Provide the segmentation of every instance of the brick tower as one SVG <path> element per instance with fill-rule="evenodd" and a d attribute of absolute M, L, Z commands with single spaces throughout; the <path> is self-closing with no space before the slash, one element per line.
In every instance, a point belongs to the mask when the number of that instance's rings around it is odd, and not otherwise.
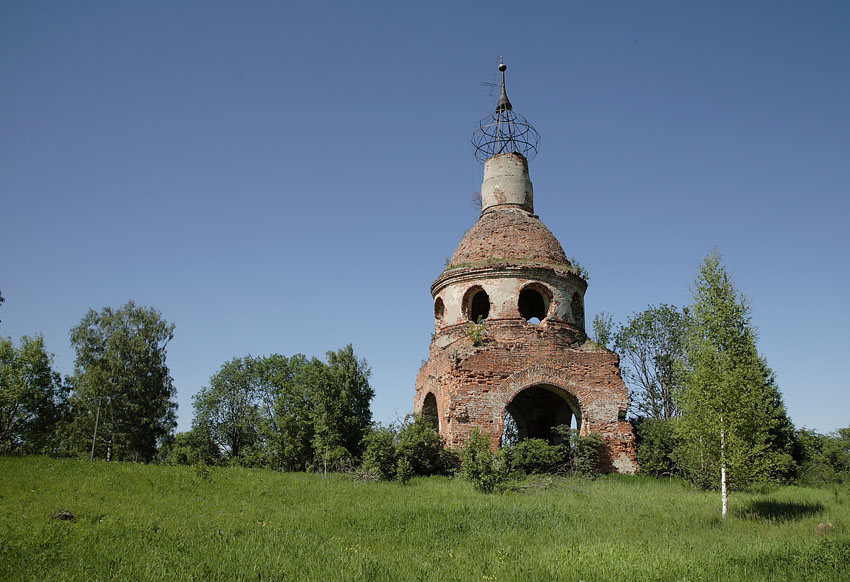
<path fill-rule="evenodd" d="M 629 395 L 620 375 L 618 355 L 589 341 L 585 333 L 584 296 L 588 283 L 575 271 L 557 239 L 534 213 L 532 188 L 527 163 L 537 150 L 537 132 L 513 111 L 505 90 L 502 64 L 502 95 L 494 115 L 480 125 L 473 140 L 480 159 L 484 159 L 484 179 L 481 191 L 482 210 L 479 219 L 463 237 L 449 263 L 431 287 L 434 304 L 435 330 L 428 359 L 417 375 L 414 411 L 434 419 L 449 446 L 462 445 L 475 427 L 488 434 L 494 448 L 500 446 L 507 414 L 513 419 L 519 438 L 554 439 L 551 428 L 563 424 L 577 426 L 581 434 L 598 433 L 604 438 L 600 469 L 628 473 L 637 470 L 633 430 L 625 418 Z"/>

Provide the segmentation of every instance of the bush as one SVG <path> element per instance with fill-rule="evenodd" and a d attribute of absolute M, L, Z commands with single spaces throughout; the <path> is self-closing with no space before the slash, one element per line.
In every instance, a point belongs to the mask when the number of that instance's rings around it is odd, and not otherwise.
<path fill-rule="evenodd" d="M 392 480 L 396 478 L 399 461 L 396 446 L 397 432 L 391 427 L 375 426 L 366 435 L 363 440 L 364 453 L 361 468 L 362 472 L 373 476 L 379 480 Z"/>
<path fill-rule="evenodd" d="M 505 481 L 507 474 L 506 467 L 492 451 L 490 447 L 489 437 L 475 428 L 467 442 L 460 451 L 461 467 L 461 474 L 475 485 L 478 490 L 487 493 L 492 492 L 496 486 Z"/>
<path fill-rule="evenodd" d="M 413 476 L 413 468 L 408 458 L 404 457 L 399 457 L 397 462 L 396 475 L 397 480 L 403 484 L 408 482 Z"/>
<path fill-rule="evenodd" d="M 451 467 L 448 461 L 448 456 L 445 451 L 444 441 L 428 419 L 420 415 L 412 420 L 408 417 L 399 431 L 397 451 L 398 458 L 404 458 L 410 463 L 413 474 L 423 476 L 439 474 L 447 474 L 451 472 Z"/>
<path fill-rule="evenodd" d="M 662 476 L 671 476 L 681 474 L 681 470 L 675 459 L 675 451 L 678 445 L 678 439 L 675 432 L 674 419 L 640 419 L 634 423 L 637 439 L 637 459 L 642 473 L 649 474 L 657 477 Z"/>
<path fill-rule="evenodd" d="M 526 439 L 513 446 L 502 449 L 508 469 L 512 471 L 519 471 L 527 474 L 556 472 L 558 468 L 564 466 L 564 450 L 562 446 L 551 445 L 543 439 Z"/>
<path fill-rule="evenodd" d="M 594 478 L 599 475 L 599 464 L 600 454 L 603 443 L 602 437 L 597 433 L 592 433 L 586 436 L 582 436 L 578 435 L 577 431 L 571 431 L 574 433 L 571 442 L 570 469 L 576 475 Z"/>

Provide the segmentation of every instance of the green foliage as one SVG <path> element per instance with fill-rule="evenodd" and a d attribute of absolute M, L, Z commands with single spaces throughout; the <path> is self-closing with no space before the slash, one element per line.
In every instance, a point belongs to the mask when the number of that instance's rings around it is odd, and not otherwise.
<path fill-rule="evenodd" d="M 414 476 L 447 475 L 454 471 L 457 463 L 452 454 L 446 449 L 443 440 L 428 417 L 408 415 L 399 428 L 378 426 L 373 427 L 364 438 L 364 446 L 363 461 L 360 468 L 361 472 L 382 480 L 396 479 L 405 482 Z"/>
<path fill-rule="evenodd" d="M 820 485 L 850 483 L 850 426 L 826 435 L 820 434 L 815 431 L 803 428 L 796 433 L 797 452 L 796 457 L 799 463 L 798 478 L 800 483 L 810 485 Z"/>
<path fill-rule="evenodd" d="M 52 355 L 48 353 L 44 345 L 43 336 L 31 337 L 25 336 L 21 338 L 20 347 L 15 347 L 11 339 L 0 338 L 0 454 L 21 453 L 56 453 L 59 447 L 59 424 L 67 413 L 68 387 L 63 384 L 60 374 L 53 370 Z"/>
<path fill-rule="evenodd" d="M 406 488 L 388 482 L 365 485 L 350 478 L 217 466 L 206 477 L 197 468 L 13 457 L 0 458 L 0 540 L 0 580 L 245 580 L 463 580 L 511 582 L 546 580 L 714 580 L 750 582 L 762 580 L 821 581 L 850 579 L 850 498 L 845 488 L 837 498 L 826 488 L 778 487 L 765 494 L 741 493 L 730 500 L 730 516 L 719 528 L 712 495 L 698 491 L 680 481 L 609 475 L 596 480 L 553 478 L 545 489 L 531 487 L 496 495 L 482 495 L 460 480 L 437 477 L 412 480 Z M 76 523 L 51 518 L 60 508 L 75 513 Z M 819 535 L 815 527 L 828 519 L 835 529 Z"/>
<path fill-rule="evenodd" d="M 634 423 L 637 439 L 637 458 L 641 473 L 652 475 L 656 477 L 679 475 L 681 471 L 675 460 L 675 450 L 680 446 L 675 427 L 676 419 L 648 418 L 639 420 Z"/>
<path fill-rule="evenodd" d="M 396 477 L 398 481 L 404 484 L 408 483 L 414 475 L 414 470 L 409 458 L 405 457 L 399 457 L 397 461 Z"/>
<path fill-rule="evenodd" d="M 421 476 L 450 474 L 452 468 L 451 463 L 442 438 L 434 426 L 432 421 L 422 415 L 415 417 L 408 416 L 398 432 L 398 457 L 405 459 L 411 464 L 413 474 Z"/>
<path fill-rule="evenodd" d="M 677 450 L 676 457 L 686 476 L 700 487 L 716 487 L 721 464 L 728 466 L 730 487 L 742 488 L 751 484 L 787 480 L 795 471 L 792 455 L 794 434 L 772 372 L 758 353 L 748 305 L 735 288 L 720 261 L 719 253 L 715 251 L 706 257 L 695 284 L 690 326 L 685 349 L 684 388 L 679 399 L 684 418 L 676 425 L 682 445 Z"/>
<path fill-rule="evenodd" d="M 218 464 L 221 458 L 221 453 L 212 436 L 208 427 L 204 425 L 196 425 L 189 431 L 176 434 L 174 440 L 162 449 L 161 454 L 162 462 L 171 465 L 194 465 L 200 463 L 212 465 Z"/>
<path fill-rule="evenodd" d="M 491 450 L 489 437 L 476 427 L 465 444 L 460 450 L 461 470 L 461 475 L 468 480 L 481 492 L 490 493 L 494 491 L 496 487 L 507 479 L 508 473 L 504 462 Z"/>
<path fill-rule="evenodd" d="M 576 476 L 594 478 L 599 476 L 599 468 L 600 456 L 604 442 L 601 436 L 597 433 L 592 433 L 588 435 L 580 435 L 579 431 L 571 429 L 566 425 L 561 425 L 553 429 L 564 439 L 565 444 L 560 446 L 569 446 L 569 450 L 565 456 L 568 461 L 567 470 Z"/>
<path fill-rule="evenodd" d="M 364 450 L 361 471 L 366 474 L 374 476 L 377 480 L 389 481 L 395 479 L 401 463 L 397 451 L 397 432 L 391 427 L 386 427 L 378 425 L 371 429 L 364 438 Z M 404 458 L 404 469 L 413 472 L 409 459 Z"/>
<path fill-rule="evenodd" d="M 614 320 L 611 314 L 603 311 L 595 315 L 592 323 L 593 337 L 593 341 L 603 347 L 608 348 L 608 345 L 613 337 Z"/>
<path fill-rule="evenodd" d="M 314 376 L 315 382 L 311 387 L 311 415 L 314 436 L 312 444 L 317 460 L 321 458 L 324 463 L 331 451 L 337 451 L 334 457 L 339 457 L 339 449 L 346 449 L 349 457 L 358 458 L 362 455 L 361 444 L 371 422 L 371 412 L 370 405 L 374 392 L 368 382 L 371 372 L 365 359 L 357 359 L 350 344 L 335 352 L 331 351 L 327 353 L 328 364 L 323 368 L 323 373 L 318 373 Z"/>
<path fill-rule="evenodd" d="M 565 464 L 565 458 L 563 447 L 551 445 L 543 439 L 525 439 L 512 446 L 501 449 L 509 471 L 517 471 L 527 474 L 555 472 Z"/>
<path fill-rule="evenodd" d="M 631 394 L 631 404 L 636 416 L 645 418 L 666 419 L 681 415 L 676 399 L 682 387 L 680 370 L 683 362 L 688 321 L 688 311 L 663 304 L 657 307 L 650 306 L 641 313 L 634 314 L 617 331 L 614 337 L 614 349 L 621 357 L 621 369 Z"/>
<path fill-rule="evenodd" d="M 591 281 L 589 273 L 585 267 L 581 265 L 577 259 L 571 257 L 567 259 L 571 263 L 570 271 L 582 278 L 587 282 Z"/>
<path fill-rule="evenodd" d="M 474 346 L 479 346 L 483 344 L 488 334 L 485 325 L 479 321 L 478 323 L 470 321 L 467 325 L 466 330 L 466 335 L 472 342 Z"/>
<path fill-rule="evenodd" d="M 323 472 L 348 467 L 362 452 L 361 443 L 371 420 L 370 402 L 374 393 L 368 382 L 370 372 L 365 360 L 356 359 L 352 346 L 327 354 L 327 363 L 298 354 L 290 358 L 277 354 L 261 357 L 246 356 L 228 361 L 210 380 L 210 384 L 194 396 L 195 412 L 194 427 L 205 427 L 226 463 L 291 470 L 317 469 Z"/>
<path fill-rule="evenodd" d="M 96 457 L 149 462 L 156 454 L 158 445 L 168 438 L 175 426 L 176 392 L 166 362 L 166 346 L 173 337 L 174 325 L 166 322 L 158 311 L 152 308 L 138 307 L 130 301 L 118 310 L 106 307 L 100 312 L 90 310 L 78 325 L 71 330 L 71 343 L 76 351 L 74 389 L 71 405 L 73 419 L 68 442 L 73 452 L 83 453 L 89 449 L 97 425 Z"/>
<path fill-rule="evenodd" d="M 262 413 L 259 404 L 267 387 L 258 382 L 254 367 L 254 359 L 249 356 L 245 358 L 236 358 L 224 364 L 217 373 L 212 376 L 208 387 L 204 387 L 193 396 L 195 411 L 194 427 L 207 432 L 226 460 L 238 459 L 246 455 L 250 448 L 258 443 Z"/>

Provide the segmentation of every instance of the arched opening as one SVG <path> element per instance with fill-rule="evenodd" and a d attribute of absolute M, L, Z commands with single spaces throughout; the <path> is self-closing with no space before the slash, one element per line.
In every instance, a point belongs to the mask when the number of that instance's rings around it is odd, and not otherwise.
<path fill-rule="evenodd" d="M 445 307 L 442 298 L 438 297 L 435 301 L 434 306 L 434 310 L 435 318 L 438 323 L 442 322 L 445 312 Z"/>
<path fill-rule="evenodd" d="M 585 326 L 584 308 L 582 299 L 579 293 L 577 292 L 573 294 L 570 306 L 574 322 L 575 322 L 576 326 L 583 330 Z"/>
<path fill-rule="evenodd" d="M 424 400 L 421 414 L 434 429 L 439 430 L 439 422 L 436 399 L 433 393 L 428 392 Z"/>
<path fill-rule="evenodd" d="M 490 310 L 490 302 L 488 294 L 480 286 L 474 286 L 465 293 L 464 308 L 466 314 L 469 320 L 476 323 L 487 318 Z"/>
<path fill-rule="evenodd" d="M 551 444 L 559 444 L 564 441 L 561 436 L 553 431 L 554 427 L 565 425 L 579 431 L 581 424 L 581 414 L 577 399 L 572 395 L 562 389 L 549 385 L 535 385 L 518 392 L 505 409 L 506 415 L 505 429 L 502 436 L 502 445 L 511 444 L 529 438 L 537 438 L 546 440 Z"/>
<path fill-rule="evenodd" d="M 522 317 L 529 323 L 535 324 L 539 323 L 545 319 L 548 313 L 550 298 L 547 291 L 538 285 L 532 284 L 521 290 L 518 300 L 518 309 Z"/>

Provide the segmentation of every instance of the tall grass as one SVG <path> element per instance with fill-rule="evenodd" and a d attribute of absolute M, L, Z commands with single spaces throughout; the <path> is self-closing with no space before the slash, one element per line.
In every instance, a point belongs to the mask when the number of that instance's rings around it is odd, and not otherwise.
<path fill-rule="evenodd" d="M 762 494 L 734 494 L 727 523 L 719 521 L 719 496 L 695 491 L 680 482 L 611 475 L 595 481 L 562 479 L 547 489 L 491 495 L 479 494 L 466 482 L 444 478 L 413 479 L 407 486 L 396 483 L 360 483 L 340 475 L 288 474 L 239 468 L 215 468 L 208 474 L 193 468 L 81 462 L 34 458 L 0 458 L 0 579 L 5 580 L 489 580 L 845 580 L 850 579 L 850 492 L 786 487 Z M 76 521 L 54 518 L 61 509 L 74 513 Z M 817 524 L 829 520 L 835 529 L 815 533 Z"/>

